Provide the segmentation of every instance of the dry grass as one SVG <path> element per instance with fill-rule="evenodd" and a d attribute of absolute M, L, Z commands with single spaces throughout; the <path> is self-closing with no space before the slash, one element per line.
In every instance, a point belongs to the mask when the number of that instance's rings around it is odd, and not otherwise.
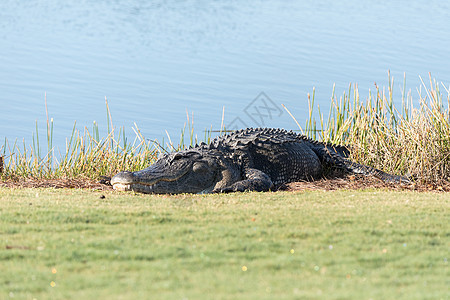
<path fill-rule="evenodd" d="M 412 93 L 403 91 L 402 107 L 398 109 L 394 104 L 393 97 L 393 79 L 389 78 L 389 84 L 388 91 L 382 90 L 376 85 L 376 95 L 369 93 L 369 97 L 365 101 L 361 100 L 357 85 L 353 88 L 353 98 L 350 89 L 348 95 L 344 94 L 339 100 L 334 96 L 332 100 L 328 121 L 324 121 L 323 115 L 320 116 L 320 125 L 325 130 L 319 131 L 321 139 L 334 143 L 350 145 L 352 150 L 352 159 L 356 161 L 385 171 L 389 173 L 401 175 L 406 174 L 412 175 L 418 182 L 438 185 L 450 180 L 450 89 L 442 85 L 446 92 L 446 97 L 441 93 L 439 84 L 430 78 L 429 88 L 422 80 L 422 87 L 418 90 L 419 100 L 419 107 L 414 107 Z M 312 113 L 313 106 L 311 106 L 310 118 L 305 128 L 305 133 L 317 139 L 316 122 Z"/>
<path fill-rule="evenodd" d="M 47 121 L 47 150 L 45 155 L 41 155 L 41 148 L 38 128 L 36 124 L 36 133 L 33 137 L 33 146 L 25 144 L 25 140 L 21 146 L 17 141 L 11 144 L 6 140 L 4 145 L 0 149 L 0 157 L 3 151 L 4 162 L 3 169 L 0 173 L 2 181 L 36 181 L 54 179 L 62 179 L 68 182 L 74 181 L 98 180 L 101 175 L 111 176 L 122 170 L 133 170 L 145 168 L 149 162 L 154 160 L 159 153 L 154 141 L 148 141 L 144 138 L 136 124 L 133 128 L 135 135 L 133 142 L 129 142 L 125 134 L 125 128 L 115 128 L 112 123 L 108 103 L 106 102 L 108 126 L 107 137 L 100 137 L 98 124 L 94 121 L 92 131 L 86 127 L 81 131 L 76 128 L 76 122 L 73 128 L 71 137 L 66 140 L 66 150 L 62 153 L 53 147 L 53 119 Z"/>
<path fill-rule="evenodd" d="M 324 191 L 347 190 L 366 190 L 377 189 L 393 191 L 440 192 L 450 192 L 450 182 L 444 181 L 438 184 L 434 183 L 416 183 L 409 185 L 389 183 L 384 182 L 374 177 L 370 177 L 359 175 L 347 175 L 337 174 L 311 182 L 305 181 L 289 183 L 281 187 L 280 190 L 295 191 Z M 88 189 L 98 191 L 113 191 L 112 187 L 106 180 L 95 180 L 87 178 L 65 179 L 41 179 L 39 180 L 27 178 L 21 178 L 17 180 L 10 179 L 0 182 L 0 187 L 17 188 L 53 188 Z"/>
<path fill-rule="evenodd" d="M 376 86 L 375 94 L 369 91 L 369 95 L 364 101 L 360 96 L 357 85 L 349 87 L 349 91 L 338 99 L 333 93 L 328 119 L 325 119 L 319 108 L 319 121 L 316 120 L 314 111 L 314 92 L 310 105 L 309 117 L 304 129 L 299 126 L 303 133 L 315 139 L 341 144 L 351 145 L 352 159 L 360 163 L 371 166 L 392 174 L 409 175 L 416 179 L 416 186 L 445 186 L 450 180 L 450 89 L 432 79 L 430 75 L 429 86 L 422 81 L 422 85 L 418 90 L 419 99 L 413 101 L 412 93 L 403 90 L 402 104 L 399 109 L 394 105 L 393 80 L 390 76 L 387 91 Z M 98 124 L 94 122 L 92 130 L 85 128 L 80 131 L 74 125 L 71 137 L 67 139 L 65 152 L 61 153 L 53 147 L 53 119 L 47 119 L 47 128 L 46 137 L 47 151 L 43 152 L 37 125 L 32 145 L 5 142 L 0 148 L 0 157 L 3 156 L 3 164 L 0 163 L 0 174 L 2 182 L 16 182 L 21 185 L 28 181 L 32 184 L 54 180 L 56 186 L 63 182 L 68 182 L 67 186 L 90 186 L 102 176 L 111 176 L 122 170 L 138 170 L 146 167 L 155 160 L 159 152 L 166 151 L 158 142 L 145 139 L 136 124 L 133 129 L 135 136 L 132 142 L 128 141 L 124 128 L 114 128 L 107 101 L 106 105 L 108 130 L 105 137 L 100 137 Z M 194 144 L 199 140 L 194 133 L 193 119 L 188 117 L 188 128 L 183 129 L 179 145 L 175 146 L 169 138 L 168 151 L 185 148 L 184 134 L 187 129 L 188 146 Z M 204 135 L 205 142 L 211 138 L 211 130 Z M 440 92 L 443 86 L 445 93 Z"/>
<path fill-rule="evenodd" d="M 13 180 L 10 179 L 0 182 L 0 187 L 17 188 L 54 188 L 58 189 L 61 188 L 80 189 L 103 190 L 112 190 L 112 186 L 104 183 L 101 181 L 96 181 L 88 178 L 84 179 L 79 178 L 75 179 L 41 179 L 39 180 L 27 178 L 19 178 L 21 179 Z"/>

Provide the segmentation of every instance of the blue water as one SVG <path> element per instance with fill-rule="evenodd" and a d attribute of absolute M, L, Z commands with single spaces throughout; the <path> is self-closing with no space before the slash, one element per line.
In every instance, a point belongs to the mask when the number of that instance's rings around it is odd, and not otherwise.
<path fill-rule="evenodd" d="M 105 96 L 108 100 L 115 126 L 124 126 L 128 135 L 133 136 L 132 127 L 135 121 L 144 136 L 150 139 L 164 137 L 166 129 L 176 141 L 187 119 L 186 112 L 194 116 L 194 125 L 200 137 L 204 129 L 220 129 L 223 107 L 225 111 L 224 124 L 229 127 L 268 126 L 295 129 L 296 125 L 280 105 L 284 103 L 300 122 L 304 121 L 308 112 L 307 96 L 315 86 L 315 101 L 327 111 L 334 83 L 337 96 L 348 90 L 349 83 L 358 83 L 361 96 L 365 98 L 375 82 L 382 87 L 387 85 L 387 71 L 391 71 L 399 96 L 405 72 L 408 86 L 415 96 L 420 83 L 419 75 L 428 81 L 428 72 L 448 86 L 450 81 L 450 5 L 445 1 L 217 1 L 73 1 L 23 1 L 3 0 L 0 5 L 0 139 L 31 141 L 37 119 L 42 136 L 46 123 L 45 97 L 50 117 L 54 119 L 54 143 L 62 148 L 76 120 L 78 129 L 91 128 L 95 119 L 103 130 L 107 127 Z"/>

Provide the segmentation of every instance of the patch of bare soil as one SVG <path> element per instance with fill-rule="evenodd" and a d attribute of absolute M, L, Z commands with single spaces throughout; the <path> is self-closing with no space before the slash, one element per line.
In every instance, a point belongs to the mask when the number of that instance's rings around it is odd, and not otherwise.
<path fill-rule="evenodd" d="M 296 191 L 319 190 L 327 191 L 334 190 L 342 190 L 340 189 L 351 190 L 377 189 L 403 191 L 407 190 L 423 192 L 431 191 L 440 192 L 450 192 L 450 182 L 447 181 L 440 184 L 426 184 L 422 183 L 418 184 L 414 183 L 410 184 L 387 183 L 371 176 L 364 176 L 346 175 L 341 177 L 327 178 L 322 179 L 311 182 L 296 182 L 287 184 L 286 189 L 290 191 Z"/>
<path fill-rule="evenodd" d="M 102 183 L 101 181 L 97 181 L 86 179 L 21 179 L 17 180 L 8 180 L 0 182 L 0 187 L 19 188 L 78 188 L 100 190 L 112 190 L 112 186 L 107 184 Z"/>
<path fill-rule="evenodd" d="M 450 182 L 446 181 L 439 184 L 411 184 L 407 185 L 403 184 L 386 183 L 374 177 L 367 176 L 344 175 L 337 177 L 320 179 L 312 182 L 295 182 L 284 185 L 280 190 L 297 191 L 311 191 L 315 190 L 330 191 L 343 189 L 348 190 L 379 189 L 402 191 L 403 190 L 409 190 L 423 192 L 429 191 L 442 192 L 450 192 Z M 96 181 L 88 179 L 44 179 L 40 180 L 34 179 L 20 179 L 18 180 L 8 180 L 0 182 L 0 187 L 19 188 L 78 188 L 98 190 L 112 190 L 112 186 L 109 183 L 109 181 L 104 179 Z"/>

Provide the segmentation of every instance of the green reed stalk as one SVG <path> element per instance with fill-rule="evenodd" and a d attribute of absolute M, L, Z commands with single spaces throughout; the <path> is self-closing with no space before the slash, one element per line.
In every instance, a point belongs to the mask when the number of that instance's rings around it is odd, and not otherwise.
<path fill-rule="evenodd" d="M 375 90 L 370 90 L 366 99 L 361 98 L 357 84 L 349 85 L 349 89 L 338 99 L 333 86 L 328 117 L 325 118 L 318 104 L 319 129 L 313 112 L 315 103 L 315 88 L 308 98 L 309 112 L 304 131 L 296 120 L 299 129 L 310 137 L 317 138 L 317 133 L 323 141 L 350 145 L 352 159 L 394 174 L 412 174 L 421 181 L 437 183 L 450 178 L 450 88 L 439 84 L 430 77 L 429 86 L 421 79 L 422 84 L 418 91 L 419 105 L 415 107 L 411 92 L 406 92 L 406 77 L 403 78 L 403 86 L 400 109 L 396 108 L 394 93 L 394 80 L 388 73 L 388 87 L 386 91 L 375 84 Z M 42 158 L 37 120 L 32 146 L 27 146 L 23 141 L 23 147 L 19 147 L 17 139 L 11 147 L 6 138 L 3 148 L 4 168 L 1 178 L 87 178 L 94 179 L 101 175 L 111 176 L 121 170 L 137 170 L 146 167 L 155 160 L 158 152 L 175 151 L 185 149 L 185 132 L 189 131 L 189 145 L 194 146 L 199 140 L 194 132 L 194 119 L 187 114 L 187 122 L 181 132 L 179 145 L 174 145 L 168 133 L 169 146 L 163 147 L 155 140 L 147 141 L 135 123 L 133 128 L 135 136 L 133 142 L 129 142 L 124 127 L 117 130 L 113 125 L 108 102 L 105 97 L 107 128 L 107 135 L 101 138 L 98 123 L 93 123 L 92 132 L 85 128 L 81 131 L 77 129 L 75 121 L 70 138 L 66 142 L 66 150 L 57 157 L 53 148 L 53 119 L 47 115 L 47 154 Z M 205 129 L 204 141 L 210 142 L 212 129 L 208 133 Z M 285 106 L 286 111 L 291 114 Z"/>

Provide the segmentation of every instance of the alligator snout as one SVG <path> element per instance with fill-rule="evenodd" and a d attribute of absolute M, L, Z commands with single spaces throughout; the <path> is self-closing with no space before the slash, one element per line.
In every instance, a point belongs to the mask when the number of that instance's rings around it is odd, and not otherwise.
<path fill-rule="evenodd" d="M 114 176 L 111 180 L 111 184 L 115 190 L 122 191 L 126 191 L 131 190 L 131 186 L 135 181 L 135 177 L 133 173 L 128 171 L 123 171 Z"/>

